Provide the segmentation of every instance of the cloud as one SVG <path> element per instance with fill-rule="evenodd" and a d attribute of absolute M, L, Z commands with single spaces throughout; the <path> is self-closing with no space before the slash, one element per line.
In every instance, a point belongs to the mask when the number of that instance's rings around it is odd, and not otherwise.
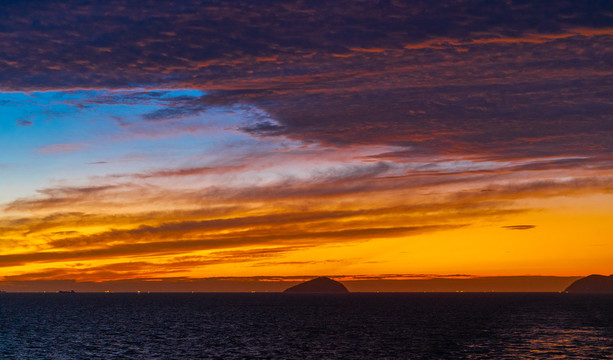
<path fill-rule="evenodd" d="M 33 125 L 34 123 L 31 121 L 22 119 L 18 119 L 17 121 L 16 119 L 16 124 L 23 127 L 29 127 Z"/>
<path fill-rule="evenodd" d="M 611 56 L 613 37 L 611 10 L 605 3 L 569 2 L 512 4 L 474 0 L 434 4 L 423 1 L 382 3 L 374 0 L 328 4 L 312 4 L 299 1 L 268 2 L 257 6 L 242 0 L 229 5 L 216 1 L 204 3 L 197 1 L 169 2 L 157 7 L 144 9 L 141 5 L 122 3 L 123 12 L 113 11 L 117 3 L 103 4 L 102 9 L 83 3 L 71 8 L 53 1 L 35 9 L 24 10 L 16 4 L 6 6 L 11 19 L 4 24 L 9 35 L 1 39 L 7 70 L 0 79 L 0 88 L 18 90 L 97 88 L 124 89 L 139 87 L 153 90 L 102 96 L 89 102 L 148 103 L 167 105 L 142 117 L 151 122 L 182 119 L 213 107 L 251 106 L 263 110 L 269 117 L 238 128 L 255 136 L 284 136 L 303 141 L 313 141 L 336 146 L 375 144 L 411 146 L 416 152 L 499 157 L 552 156 L 564 153 L 590 156 L 610 149 L 612 105 L 607 94 L 613 84 L 608 60 Z M 196 88 L 207 92 L 201 96 L 164 97 L 168 88 Z M 148 21 L 143 21 L 139 14 L 146 14 Z"/>
<path fill-rule="evenodd" d="M 114 191 L 137 191 L 136 188 L 128 184 L 124 184 L 120 186 L 116 185 L 82 186 L 70 186 L 46 188 L 38 191 L 43 197 L 38 197 L 27 199 L 17 199 L 7 205 L 5 209 L 9 211 L 30 211 L 48 208 L 59 208 L 64 206 L 69 207 L 80 204 L 96 202 L 99 206 L 104 200 L 105 196 Z"/>
<path fill-rule="evenodd" d="M 171 210 L 141 213 L 127 212 L 110 214 L 62 213 L 40 217 L 21 218 L 12 220 L 6 219 L 0 222 L 0 238 L 14 236 L 20 232 L 29 234 L 28 238 L 43 240 L 42 244 L 33 252 L 24 251 L 0 256 L 2 267 L 29 263 L 122 258 L 145 255 L 152 256 L 176 255 L 205 250 L 231 251 L 230 257 L 243 258 L 236 249 L 257 246 L 278 246 L 295 249 L 385 238 L 401 237 L 457 229 L 479 219 L 496 218 L 528 210 L 518 208 L 508 201 L 523 196 L 555 196 L 581 191 L 600 191 L 607 183 L 587 179 L 582 182 L 537 182 L 532 184 L 492 187 L 443 198 L 438 202 L 406 204 L 407 198 L 403 198 L 403 204 L 379 203 L 376 193 L 365 202 L 357 202 L 354 209 L 318 211 L 314 197 L 309 196 L 309 205 L 298 212 L 286 209 L 280 213 L 266 213 L 276 210 L 267 206 L 254 207 L 244 200 L 261 203 L 262 199 L 276 199 L 277 204 L 282 194 L 264 193 L 254 197 L 254 189 L 238 198 L 233 196 L 233 203 L 243 205 L 232 208 L 220 207 L 214 203 L 208 203 L 210 209 L 204 208 L 193 210 Z M 75 208 L 75 203 L 90 202 L 97 205 L 115 191 L 148 202 L 143 197 L 116 186 L 107 187 L 57 188 L 42 191 L 53 197 L 43 205 L 49 209 Z M 93 233 L 77 231 L 81 226 L 85 229 L 109 225 L 114 223 L 118 228 Z M 244 249 L 245 261 L 259 262 L 260 255 Z M 507 225 L 505 229 L 528 230 L 536 225 Z M 212 265 L 216 256 L 198 261 Z M 339 190 L 332 190 L 343 182 L 334 185 L 328 190 L 338 194 Z M 281 252 L 265 250 L 261 255 L 269 253 L 273 255 Z M 270 264 L 285 260 L 266 260 Z M 254 214 L 243 215 L 246 208 Z M 328 179 L 321 184 L 335 184 Z M 400 192 L 406 192 L 406 187 L 399 187 Z M 21 209 L 28 204 L 22 200 Z M 36 206 L 42 205 L 40 200 L 35 201 Z M 121 198 L 123 203 L 130 198 Z"/>
<path fill-rule="evenodd" d="M 210 166 L 178 169 L 174 169 L 162 170 L 135 174 L 131 176 L 138 178 L 152 178 L 175 177 L 194 176 L 198 176 L 210 174 L 223 174 L 229 172 L 239 171 L 247 167 L 243 165 L 238 165 L 234 166 L 224 166 L 208 167 Z"/>
<path fill-rule="evenodd" d="M 25 263 L 46 262 L 51 262 L 142 255 L 164 255 L 184 253 L 191 250 L 208 250 L 259 245 L 277 245 L 292 244 L 303 245 L 310 244 L 314 245 L 326 243 L 330 241 L 339 242 L 357 241 L 395 236 L 408 236 L 427 232 L 458 228 L 462 225 L 434 225 L 430 226 L 399 227 L 385 228 L 363 228 L 332 231 L 296 232 L 281 232 L 261 234 L 247 232 L 240 236 L 219 236 L 215 237 L 164 241 L 158 241 L 142 243 L 134 242 L 108 246 L 86 250 L 64 251 L 51 251 L 0 255 L 0 267 L 21 265 Z"/>
<path fill-rule="evenodd" d="M 502 228 L 509 230 L 528 230 L 532 229 L 536 227 L 536 225 L 510 225 L 506 226 L 502 226 Z"/>
<path fill-rule="evenodd" d="M 105 291 L 126 292 L 237 292 L 280 292 L 291 286 L 314 278 L 323 274 L 278 276 L 224 277 L 188 278 L 179 276 L 157 277 L 144 277 L 117 279 L 113 278 L 99 281 L 52 279 L 58 272 L 58 268 L 44 271 L 23 276 L 7 277 L 4 281 L 0 281 L 0 286 L 9 291 L 21 292 L 44 291 L 51 292 L 74 289 L 78 292 L 101 292 Z M 410 274 L 399 274 L 390 277 L 383 275 L 332 275 L 333 278 L 342 282 L 353 292 L 454 292 L 458 291 L 471 292 L 488 292 L 492 291 L 511 292 L 559 292 L 581 277 L 563 276 L 512 276 L 455 278 L 444 275 L 431 274 L 426 277 Z"/>
<path fill-rule="evenodd" d="M 170 274 L 192 268 L 220 264 L 252 262 L 274 257 L 280 254 L 298 250 L 302 248 L 297 246 L 287 247 L 260 248 L 245 250 L 219 251 L 211 253 L 207 256 L 198 256 L 190 255 L 178 256 L 156 261 L 139 261 L 117 262 L 101 265 L 78 264 L 69 266 L 50 268 L 35 272 L 12 276 L 5 276 L 3 281 L 59 280 L 69 278 L 80 281 L 86 281 L 95 277 L 99 281 L 133 278 L 150 278 L 157 275 L 167 278 Z"/>
<path fill-rule="evenodd" d="M 82 144 L 52 144 L 43 147 L 37 150 L 37 152 L 48 154 L 59 154 L 75 152 L 86 149 L 86 145 Z"/>
<path fill-rule="evenodd" d="M 265 136 L 280 135 L 285 133 L 286 131 L 285 127 L 273 122 L 269 120 L 264 120 L 253 124 L 241 127 L 240 126 L 240 130 L 256 135 L 261 136 Z"/>

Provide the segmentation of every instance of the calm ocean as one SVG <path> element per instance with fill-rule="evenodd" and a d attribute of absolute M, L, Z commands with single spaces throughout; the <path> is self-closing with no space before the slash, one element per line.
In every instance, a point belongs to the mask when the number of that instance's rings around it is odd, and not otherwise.
<path fill-rule="evenodd" d="M 602 295 L 461 293 L 445 294 L 372 294 L 318 295 L 247 294 L 14 294 L 0 294 L 0 359 L 326 359 L 424 359 L 609 358 L 613 357 L 613 296 Z"/>

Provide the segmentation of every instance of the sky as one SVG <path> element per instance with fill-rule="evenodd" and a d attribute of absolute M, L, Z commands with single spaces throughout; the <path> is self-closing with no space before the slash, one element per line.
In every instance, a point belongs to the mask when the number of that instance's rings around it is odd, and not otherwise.
<path fill-rule="evenodd" d="M 375 0 L 337 1 L 124 1 L 40 1 L 2 1 L 0 16 L 0 288 L 39 290 L 61 286 L 122 284 L 121 290 L 151 287 L 155 290 L 248 291 L 242 284 L 275 291 L 292 282 L 326 274 L 364 291 L 415 289 L 414 281 L 449 281 L 456 290 L 458 280 L 488 281 L 476 289 L 535 290 L 534 279 L 540 275 L 544 289 L 554 290 L 582 275 L 612 273 L 613 243 L 613 3 L 606 1 Z"/>

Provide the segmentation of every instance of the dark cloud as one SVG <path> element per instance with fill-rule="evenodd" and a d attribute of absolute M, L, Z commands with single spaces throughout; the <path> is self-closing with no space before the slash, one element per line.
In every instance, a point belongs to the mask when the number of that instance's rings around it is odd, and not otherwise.
<path fill-rule="evenodd" d="M 352 1 L 318 2 L 295 0 L 254 3 L 247 1 L 195 1 L 142 2 L 73 0 L 68 2 L 50 1 L 4 3 L 0 29 L 0 59 L 5 70 L 0 77 L 0 88 L 7 90 L 27 90 L 69 88 L 163 88 L 192 87 L 207 91 L 202 98 L 182 97 L 164 100 L 164 90 L 133 93 L 129 99 L 107 99 L 103 101 L 166 101 L 169 106 L 144 116 L 145 120 L 160 121 L 194 115 L 214 106 L 253 106 L 265 111 L 270 117 L 246 124 L 239 128 L 255 136 L 283 136 L 337 146 L 356 144 L 390 144 L 410 147 L 415 152 L 464 155 L 485 155 L 498 158 L 555 155 L 561 153 L 587 155 L 612 150 L 613 108 L 609 95 L 613 82 L 613 6 L 607 1 L 487 1 L 483 0 L 425 1 Z"/>
<path fill-rule="evenodd" d="M 502 226 L 502 228 L 510 230 L 528 230 L 532 229 L 536 227 L 535 225 L 510 225 L 506 226 Z"/>
<path fill-rule="evenodd" d="M 194 1 L 143 2 L 74 0 L 70 1 L 36 1 L 24 5 L 14 1 L 4 5 L 2 24 L 5 60 L 18 73 L 6 72 L 5 81 L 14 84 L 51 85 L 65 75 L 70 76 L 61 83 L 103 83 L 107 85 L 145 82 L 147 75 L 163 70 L 154 80 L 172 79 L 173 69 L 193 66 L 199 68 L 214 67 L 222 79 L 230 70 L 223 66 L 252 56 L 254 63 L 275 63 L 282 60 L 284 56 L 309 55 L 315 52 L 347 54 L 353 49 L 390 49 L 438 38 L 468 40 L 486 37 L 519 37 L 532 33 L 558 34 L 571 27 L 603 28 L 611 25 L 611 5 L 606 2 L 547 1 L 536 3 L 527 0 L 513 2 L 474 0 L 458 0 L 450 2 L 412 1 L 393 1 L 383 4 L 379 0 L 334 2 L 286 1 L 269 1 L 255 5 L 249 1 Z M 92 78 L 104 71 L 113 71 L 103 78 Z M 28 76 L 19 81 L 20 73 Z M 29 43 L 21 42 L 28 37 Z"/>
<path fill-rule="evenodd" d="M 169 119 L 174 119 L 181 118 L 187 116 L 195 115 L 205 110 L 204 108 L 198 107 L 175 107 L 173 108 L 166 108 L 154 111 L 154 112 L 143 115 L 143 119 L 150 121 L 161 121 Z"/>
<path fill-rule="evenodd" d="M 261 136 L 265 136 L 280 135 L 286 133 L 286 128 L 280 125 L 269 120 L 265 120 L 257 123 L 241 127 L 239 128 L 243 131 L 256 135 Z"/>
<path fill-rule="evenodd" d="M 289 287 L 322 275 L 282 276 L 224 277 L 193 278 L 166 276 L 162 277 L 140 276 L 134 278 L 120 279 L 107 276 L 101 281 L 49 279 L 60 274 L 62 269 L 50 269 L 42 272 L 8 277 L 0 283 L 2 288 L 12 292 L 21 292 L 44 291 L 51 292 L 74 289 L 78 292 L 102 292 L 106 291 L 125 292 L 147 291 L 156 292 L 280 292 Z M 427 277 L 414 276 L 413 273 L 399 276 L 372 275 L 374 276 L 334 275 L 330 277 L 342 282 L 353 292 L 453 292 L 457 291 L 472 292 L 559 292 L 581 277 L 575 276 L 513 276 L 457 278 L 433 274 Z"/>

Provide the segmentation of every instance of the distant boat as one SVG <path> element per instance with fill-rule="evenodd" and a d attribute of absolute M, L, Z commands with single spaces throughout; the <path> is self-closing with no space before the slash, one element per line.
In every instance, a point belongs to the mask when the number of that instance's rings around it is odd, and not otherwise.
<path fill-rule="evenodd" d="M 59 290 L 61 291 L 57 291 L 57 293 L 62 294 L 73 294 L 76 292 L 73 290 L 67 291 Z"/>

